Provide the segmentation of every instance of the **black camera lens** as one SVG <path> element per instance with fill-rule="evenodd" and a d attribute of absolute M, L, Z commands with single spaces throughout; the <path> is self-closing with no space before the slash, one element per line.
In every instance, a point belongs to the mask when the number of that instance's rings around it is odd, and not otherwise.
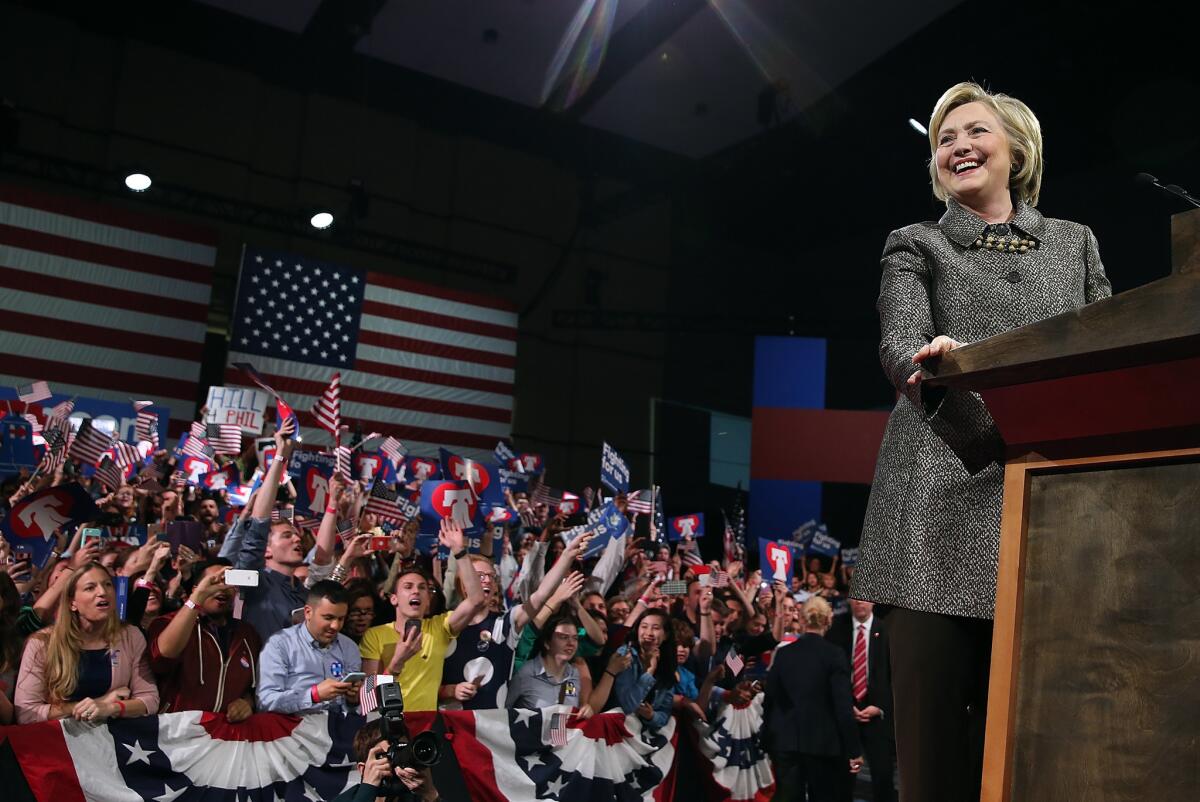
<path fill-rule="evenodd" d="M 432 767 L 440 761 L 441 753 L 441 744 L 438 738 L 431 732 L 427 731 L 419 734 L 412 740 L 411 747 L 413 762 L 424 767 Z"/>

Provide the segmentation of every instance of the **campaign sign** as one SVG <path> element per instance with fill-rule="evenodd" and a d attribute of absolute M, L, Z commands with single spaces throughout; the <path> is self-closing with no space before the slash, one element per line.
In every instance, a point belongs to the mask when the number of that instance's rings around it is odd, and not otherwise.
<path fill-rule="evenodd" d="M 857 546 L 854 548 L 844 548 L 841 550 L 842 564 L 846 566 L 856 566 L 859 560 L 860 550 Z"/>
<path fill-rule="evenodd" d="M 523 467 L 518 468 L 519 462 L 519 458 L 515 451 L 504 441 L 499 441 L 494 450 L 494 456 L 497 463 L 502 466 L 507 466 L 514 470 L 523 470 Z"/>
<path fill-rule="evenodd" d="M 448 479 L 466 481 L 475 493 L 478 500 L 491 504 L 503 503 L 503 489 L 498 478 L 498 466 L 493 464 L 461 457 L 450 452 L 443 448 L 440 453 L 444 476 Z"/>
<path fill-rule="evenodd" d="M 240 481 L 240 475 L 235 462 L 229 462 L 224 467 L 201 476 L 200 485 L 207 490 L 215 492 L 227 490 L 232 486 L 236 486 Z"/>
<path fill-rule="evenodd" d="M 421 514 L 420 503 L 420 494 L 416 492 L 408 494 L 402 491 L 397 495 L 396 504 L 400 511 L 400 515 L 406 522 L 414 520 Z"/>
<path fill-rule="evenodd" d="M 206 402 L 207 412 L 206 423 L 217 424 L 238 424 L 243 434 L 258 435 L 262 433 L 267 407 L 271 397 L 263 390 L 238 387 L 226 387 L 214 386 L 209 388 Z"/>
<path fill-rule="evenodd" d="M 829 535 L 824 525 L 819 525 L 814 533 L 807 550 L 809 554 L 816 554 L 832 558 L 837 556 L 840 552 L 840 542 Z"/>
<path fill-rule="evenodd" d="M 601 482 L 614 493 L 628 493 L 630 485 L 630 474 L 626 463 L 619 453 L 605 442 L 602 442 Z"/>
<path fill-rule="evenodd" d="M 520 454 L 519 457 L 521 467 L 526 474 L 537 475 L 542 473 L 544 469 L 543 461 L 541 455 L 531 454 Z"/>
<path fill-rule="evenodd" d="M 192 455 L 183 455 L 178 464 L 178 469 L 184 476 L 186 484 L 194 486 L 204 486 L 203 481 L 204 476 L 217 470 L 215 463 L 204 457 Z"/>
<path fill-rule="evenodd" d="M 274 459 L 275 451 L 274 439 L 270 437 L 260 437 L 255 439 L 255 445 L 259 466 L 265 473 L 270 467 L 271 463 Z"/>
<path fill-rule="evenodd" d="M 678 541 L 689 535 L 693 539 L 702 537 L 705 533 L 705 527 L 704 512 L 669 518 L 667 527 L 668 541 Z"/>
<path fill-rule="evenodd" d="M 525 472 L 502 467 L 497 468 L 501 488 L 501 492 L 506 489 L 514 493 L 521 492 L 527 492 L 529 484 L 529 478 L 523 473 Z"/>
<path fill-rule="evenodd" d="M 581 508 L 581 502 L 579 497 L 575 494 L 564 491 L 562 498 L 557 507 L 557 512 L 563 516 L 569 516 L 577 514 Z"/>
<path fill-rule="evenodd" d="M 794 554 L 790 546 L 781 542 L 766 540 L 760 540 L 760 568 L 764 581 L 771 582 L 778 580 L 783 582 L 790 587 L 794 569 Z"/>
<path fill-rule="evenodd" d="M 438 534 L 441 520 L 449 519 L 461 526 L 466 537 L 477 537 L 482 531 L 483 527 L 479 515 L 480 511 L 479 503 L 470 486 L 465 481 L 445 480 L 426 481 L 422 486 L 420 498 L 421 518 L 420 531 L 425 534 Z"/>
<path fill-rule="evenodd" d="M 249 482 L 226 483 L 226 500 L 232 507 L 243 507 L 249 503 L 249 498 L 262 482 L 263 471 L 258 467 Z"/>
<path fill-rule="evenodd" d="M 329 490 L 329 482 L 336 467 L 336 457 L 332 454 L 310 451 L 298 451 L 293 453 L 288 469 L 288 474 L 294 478 L 292 484 L 296 492 L 295 508 L 311 511 L 319 515 L 323 514 L 330 501 Z"/>
<path fill-rule="evenodd" d="M 437 460 L 421 457 L 416 457 L 409 455 L 406 459 L 407 472 L 409 480 L 421 480 L 440 479 L 442 476 L 439 464 Z"/>
<path fill-rule="evenodd" d="M 74 398 L 75 406 L 70 418 L 73 429 L 77 430 L 83 419 L 94 419 L 103 430 L 114 430 L 120 439 L 131 443 L 136 442 L 136 426 L 137 416 L 131 403 L 72 396 L 64 394 L 54 394 L 51 398 L 30 405 L 26 411 L 36 412 L 38 407 L 45 413 L 61 402 Z M 156 415 L 160 442 L 167 442 L 167 425 L 170 415 L 169 408 L 155 404 L 146 408 L 142 411 Z M 17 400 L 16 390 L 12 388 L 0 387 L 0 400 Z"/>
<path fill-rule="evenodd" d="M 517 515 L 512 509 L 505 505 L 492 505 L 484 504 L 484 518 L 486 523 L 493 526 L 511 523 L 517 519 Z"/>
<path fill-rule="evenodd" d="M 24 418 L 15 415 L 5 417 L 0 423 L 0 472 L 14 472 L 22 467 L 33 468 L 37 463 L 33 446 L 32 427 Z"/>
<path fill-rule="evenodd" d="M 24 547 L 32 553 L 34 563 L 40 567 L 44 565 L 51 549 L 55 545 L 54 534 L 55 529 L 67 529 L 95 518 L 98 512 L 88 492 L 79 484 L 73 482 L 44 489 L 28 496 L 17 503 L 0 522 L 0 532 L 15 550 Z"/>
<path fill-rule="evenodd" d="M 378 452 L 366 452 L 358 450 L 353 453 L 353 469 L 352 473 L 355 478 L 367 485 L 371 484 L 378 478 L 385 484 L 391 484 L 395 482 L 395 475 L 390 462 L 384 455 Z"/>
<path fill-rule="evenodd" d="M 585 559 L 599 554 L 613 538 L 618 538 L 625 534 L 629 527 L 629 520 L 623 515 L 612 500 L 589 512 L 586 523 L 564 531 L 560 534 L 564 542 L 569 544 L 578 537 L 586 533 L 593 535 L 593 539 L 588 545 L 587 551 L 582 555 Z"/>

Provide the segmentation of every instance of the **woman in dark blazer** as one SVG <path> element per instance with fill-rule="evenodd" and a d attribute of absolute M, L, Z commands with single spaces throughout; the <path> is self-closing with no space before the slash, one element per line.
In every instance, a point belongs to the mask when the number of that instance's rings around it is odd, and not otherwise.
<path fill-rule="evenodd" d="M 764 698 L 764 742 L 775 766 L 776 780 L 775 802 L 807 801 L 812 802 L 835 802 L 847 772 L 857 773 L 863 764 L 862 749 L 854 717 L 848 658 L 844 652 L 823 637 L 832 622 L 832 610 L 824 599 L 813 597 L 804 604 L 802 612 L 803 634 L 794 642 L 780 646 L 776 652 L 767 676 Z"/>
<path fill-rule="evenodd" d="M 928 389 L 922 382 L 921 363 L 958 347 L 1083 306 L 1111 294 L 1094 235 L 1087 226 L 1043 217 L 1036 209 L 1043 167 L 1041 125 L 1022 101 L 964 82 L 949 89 L 936 103 L 928 130 L 932 156 L 929 167 L 934 195 L 947 204 L 940 221 L 915 224 L 892 232 L 885 243 L 878 307 L 881 325 L 880 358 L 886 374 L 900 395 L 885 432 L 864 524 L 860 559 L 849 595 L 898 607 L 889 617 L 901 800 L 933 801 L 978 799 L 998 556 L 1003 470 L 1002 440 L 977 393 Z"/>

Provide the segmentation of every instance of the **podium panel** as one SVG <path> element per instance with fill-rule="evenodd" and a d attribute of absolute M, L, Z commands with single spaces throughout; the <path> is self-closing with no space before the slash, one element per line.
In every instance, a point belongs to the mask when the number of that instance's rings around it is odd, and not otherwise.
<path fill-rule="evenodd" d="M 1006 489 L 983 799 L 1039 802 L 1200 798 L 1200 763 L 1194 755 L 1200 732 L 1200 448 L 1180 452 L 1097 457 L 1052 462 L 1033 454 L 1007 465 Z"/>

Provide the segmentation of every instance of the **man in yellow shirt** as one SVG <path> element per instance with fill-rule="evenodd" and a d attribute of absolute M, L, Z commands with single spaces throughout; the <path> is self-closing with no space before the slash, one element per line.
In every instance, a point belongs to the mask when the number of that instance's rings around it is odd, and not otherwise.
<path fill-rule="evenodd" d="M 455 638 L 486 605 L 486 597 L 475 571 L 470 564 L 461 526 L 443 518 L 439 535 L 439 542 L 448 548 L 456 561 L 466 597 L 453 611 L 426 618 L 432 602 L 433 581 L 421 571 L 406 571 L 398 577 L 391 600 L 396 610 L 396 621 L 368 629 L 361 640 L 362 669 L 367 675 L 382 673 L 396 675 L 401 687 L 406 712 L 436 710 L 445 654 L 450 641 Z"/>

